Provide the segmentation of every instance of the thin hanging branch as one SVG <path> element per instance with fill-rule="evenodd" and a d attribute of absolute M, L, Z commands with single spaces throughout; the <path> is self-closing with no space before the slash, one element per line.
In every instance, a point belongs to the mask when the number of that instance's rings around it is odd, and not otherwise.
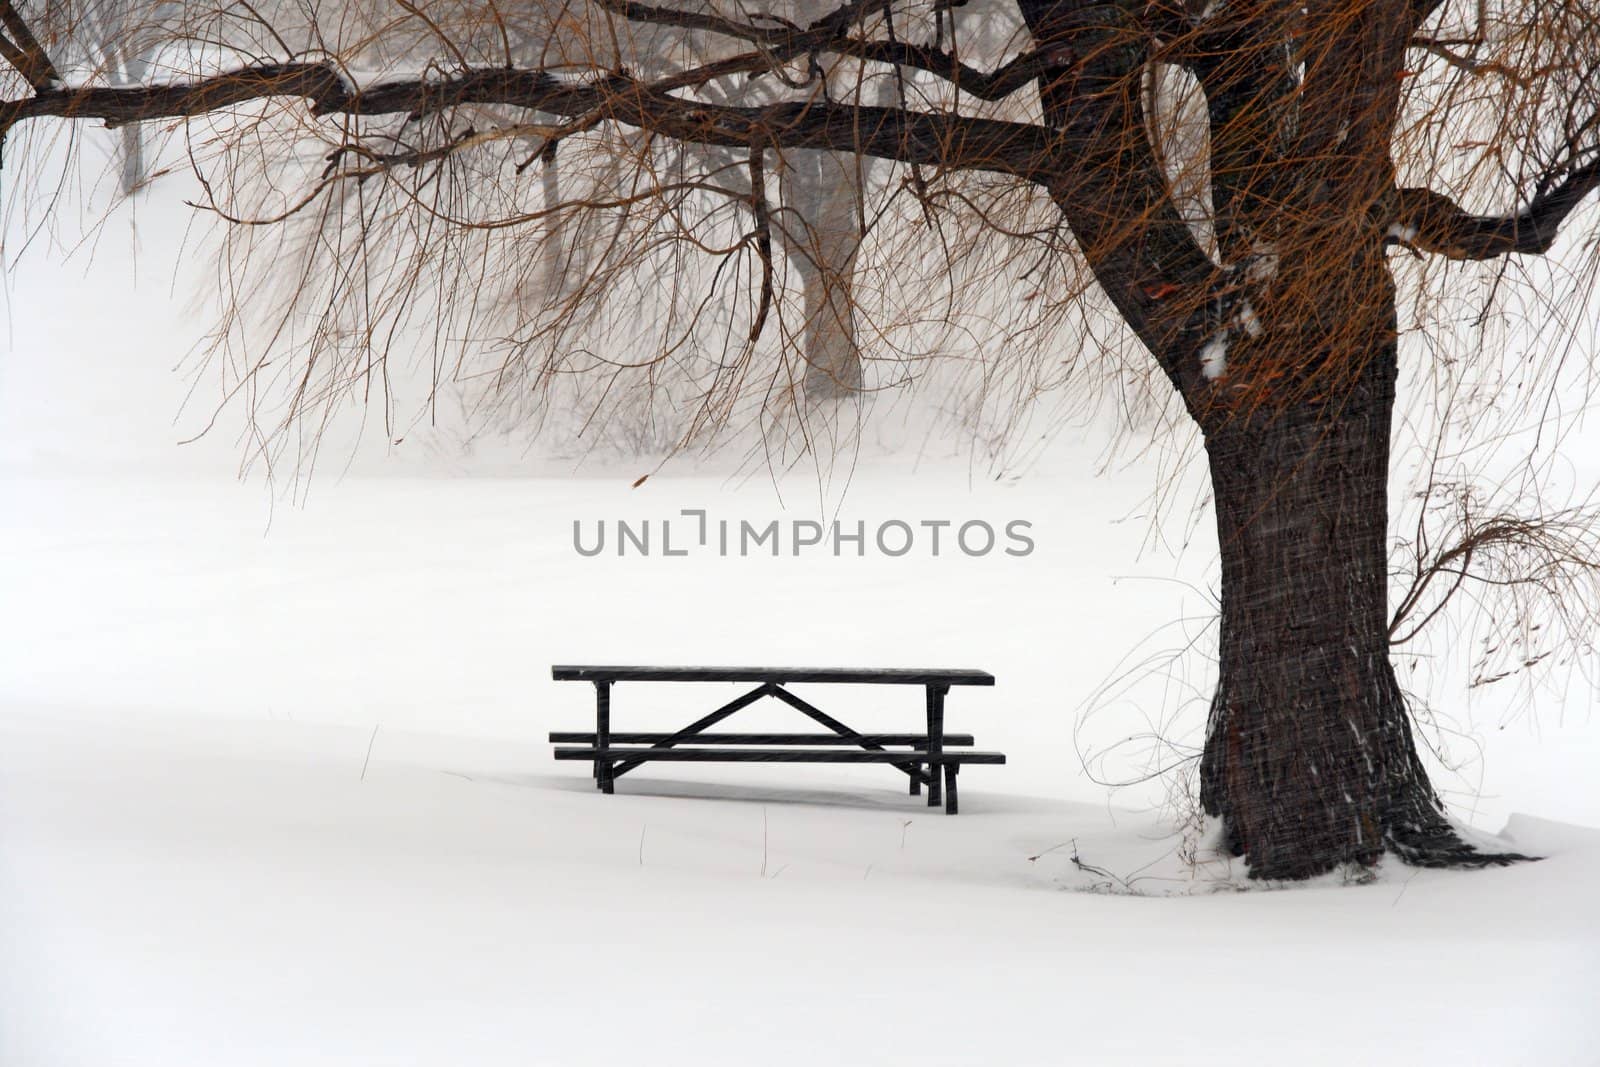
<path fill-rule="evenodd" d="M 751 189 L 750 197 L 755 220 L 755 244 L 761 261 L 762 271 L 758 308 L 747 338 L 753 343 L 759 339 L 764 329 L 773 299 L 773 251 L 770 212 L 765 190 L 764 149 L 760 142 L 752 145 L 749 158 L 749 170 Z"/>

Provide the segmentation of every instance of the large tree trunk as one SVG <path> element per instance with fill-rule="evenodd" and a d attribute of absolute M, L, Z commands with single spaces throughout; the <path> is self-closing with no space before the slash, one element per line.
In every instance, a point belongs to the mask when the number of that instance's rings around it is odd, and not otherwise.
<path fill-rule="evenodd" d="M 1459 839 L 1447 821 L 1418 756 L 1403 697 L 1389 659 L 1387 616 L 1387 473 L 1398 354 L 1390 333 L 1338 400 L 1267 406 L 1227 419 L 1206 435 L 1222 559 L 1221 670 L 1201 765 L 1202 800 L 1206 813 L 1223 818 L 1231 851 L 1247 857 L 1252 878 L 1307 878 L 1347 863 L 1373 865 L 1387 848 L 1412 864 L 1462 866 L 1507 862 L 1520 857 L 1477 853 Z"/>
<path fill-rule="evenodd" d="M 1213 118 L 1207 159 L 1220 270 L 1200 249 L 1171 199 L 1171 186 L 1147 139 L 1137 74 L 1149 58 L 1137 2 L 1085 7 L 1060 0 L 1023 0 L 1021 10 L 1037 45 L 1076 57 L 1040 80 L 1043 110 L 1075 155 L 1051 193 L 1068 217 L 1075 239 L 1119 312 L 1155 355 L 1205 435 L 1214 490 L 1223 573 L 1220 672 L 1201 761 L 1201 800 L 1207 813 L 1222 818 L 1230 847 L 1258 878 L 1303 879 L 1349 863 L 1371 866 L 1388 850 L 1416 864 L 1470 866 L 1522 858 L 1475 852 L 1453 831 L 1427 778 L 1387 652 L 1387 477 L 1398 358 L 1395 289 L 1378 226 L 1395 187 L 1391 145 L 1411 16 L 1405 4 L 1360 5 L 1343 23 L 1330 11 L 1310 12 L 1304 53 L 1283 64 L 1283 34 L 1248 17 L 1238 24 L 1267 33 L 1255 43 L 1220 36 L 1222 59 L 1198 63 Z M 1208 290 L 1206 306 L 1182 298 L 1188 286 Z"/>

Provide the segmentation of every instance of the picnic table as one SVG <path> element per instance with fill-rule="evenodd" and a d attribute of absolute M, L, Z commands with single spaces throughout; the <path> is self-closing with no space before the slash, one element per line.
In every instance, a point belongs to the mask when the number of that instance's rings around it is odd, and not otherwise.
<path fill-rule="evenodd" d="M 557 731 L 549 734 L 557 759 L 590 761 L 596 786 L 604 793 L 613 793 L 615 780 L 647 762 L 881 763 L 908 775 L 910 795 L 919 795 L 926 784 L 929 807 L 943 803 L 947 814 L 957 814 L 957 775 L 964 764 L 1004 764 L 1003 753 L 970 750 L 975 741 L 971 734 L 948 734 L 945 729 L 945 700 L 952 686 L 994 686 L 995 678 L 985 671 L 961 669 L 602 666 L 557 665 L 551 668 L 554 680 L 593 683 L 596 695 L 594 732 Z M 673 733 L 611 730 L 611 690 L 617 683 L 757 683 L 755 687 Z M 859 733 L 786 687 L 797 684 L 850 684 L 916 686 L 925 690 L 925 723 L 921 733 Z M 710 728 L 767 696 L 781 701 L 825 728 L 827 733 L 746 733 L 710 732 Z"/>

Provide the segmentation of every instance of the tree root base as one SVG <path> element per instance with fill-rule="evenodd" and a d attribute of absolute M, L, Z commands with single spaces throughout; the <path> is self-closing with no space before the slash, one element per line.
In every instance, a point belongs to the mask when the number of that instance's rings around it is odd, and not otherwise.
<path fill-rule="evenodd" d="M 1408 827 L 1389 830 L 1385 835 L 1385 843 L 1389 850 L 1403 862 L 1412 867 L 1470 869 L 1505 866 L 1520 862 L 1535 862 L 1542 858 L 1511 852 L 1483 852 L 1463 840 L 1452 830 Z"/>
<path fill-rule="evenodd" d="M 1390 828 L 1383 833 L 1383 849 L 1408 866 L 1437 869 L 1476 869 L 1507 866 L 1522 862 L 1538 862 L 1542 857 L 1512 852 L 1485 852 L 1470 844 L 1441 820 L 1437 826 L 1407 826 Z M 1348 854 L 1325 854 L 1314 857 L 1301 855 L 1293 863 L 1250 864 L 1247 847 L 1239 839 L 1228 820 L 1224 818 L 1224 840 L 1230 853 L 1247 861 L 1249 879 L 1269 881 L 1298 881 L 1320 876 L 1351 865 L 1373 868 L 1381 858 L 1384 852 L 1351 849 Z"/>

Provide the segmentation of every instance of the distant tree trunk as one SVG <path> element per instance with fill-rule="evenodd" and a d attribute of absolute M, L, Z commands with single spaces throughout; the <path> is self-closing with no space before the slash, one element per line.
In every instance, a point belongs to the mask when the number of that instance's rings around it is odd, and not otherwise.
<path fill-rule="evenodd" d="M 834 153 L 796 151 L 787 153 L 782 178 L 782 200 L 804 223 L 789 222 L 785 229 L 790 262 L 802 282 L 805 314 L 804 348 L 807 364 L 803 382 L 805 398 L 810 402 L 829 401 L 860 394 L 863 384 L 862 362 L 856 336 L 851 280 L 860 243 L 859 209 L 862 192 L 854 158 Z"/>
<path fill-rule="evenodd" d="M 136 123 L 124 126 L 121 130 L 121 161 L 119 171 L 119 185 L 124 195 L 130 195 L 140 189 L 146 177 L 146 171 L 143 147 L 143 137 L 140 126 Z"/>
<path fill-rule="evenodd" d="M 124 196 L 131 195 L 142 188 L 148 176 L 145 154 L 145 140 L 143 126 L 139 123 L 130 123 L 121 127 L 120 146 L 119 187 Z M 126 53 L 119 47 L 114 46 L 107 49 L 107 67 L 114 72 L 111 80 L 114 84 L 130 86 L 140 84 L 149 71 L 149 64 L 130 48 Z"/>
<path fill-rule="evenodd" d="M 805 317 L 804 347 L 807 363 L 804 384 L 805 397 L 810 401 L 831 400 L 860 393 L 863 381 L 860 354 L 857 345 L 851 291 L 851 279 L 848 271 L 818 270 L 802 258 L 798 271 L 803 285 Z"/>
<path fill-rule="evenodd" d="M 1414 865 L 1485 865 L 1516 858 L 1474 852 L 1452 831 L 1420 761 L 1403 696 L 1388 656 L 1387 483 L 1398 358 L 1392 286 L 1384 274 L 1378 289 L 1388 295 L 1388 326 L 1381 328 L 1349 387 L 1336 397 L 1239 413 L 1207 430 L 1206 446 L 1214 491 L 1222 565 L 1220 674 L 1201 764 L 1202 802 L 1208 814 L 1223 817 L 1231 851 L 1247 857 L 1253 877 L 1296 880 L 1348 864 L 1374 865 L 1387 848 Z"/>

